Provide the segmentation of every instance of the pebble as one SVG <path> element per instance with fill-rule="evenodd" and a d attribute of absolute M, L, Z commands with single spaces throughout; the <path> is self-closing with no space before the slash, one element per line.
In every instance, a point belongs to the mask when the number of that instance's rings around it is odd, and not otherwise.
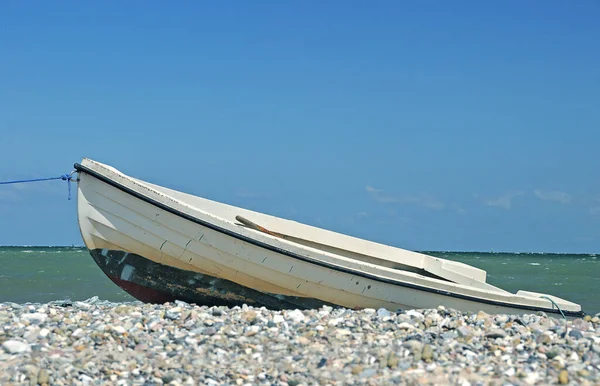
<path fill-rule="evenodd" d="M 575 339 L 579 339 L 583 338 L 583 335 L 581 331 L 577 330 L 571 330 L 568 335 L 573 338 Z"/>
<path fill-rule="evenodd" d="M 11 339 L 6 341 L 2 344 L 2 347 L 7 353 L 12 354 L 22 353 L 31 351 L 31 348 L 29 344 L 21 341 Z"/>
<path fill-rule="evenodd" d="M 86 301 L 31 304 L 0 303 L 0 384 L 81 385 L 109 384 L 122 385 L 164 384 L 177 385 L 248 385 L 423 384 L 505 385 L 512 384 L 563 384 L 594 385 L 600 380 L 600 320 L 598 316 L 566 321 L 541 314 L 519 315 L 489 315 L 485 313 L 462 313 L 450 308 L 407 310 L 366 309 L 358 311 L 325 306 L 319 309 L 278 311 L 245 306 L 232 308 L 197 306 L 182 302 L 154 305 L 137 302 L 113 304 L 94 298 Z"/>
<path fill-rule="evenodd" d="M 431 360 L 433 357 L 433 349 L 431 345 L 428 344 L 424 346 L 422 354 L 422 359 L 427 362 Z"/>
<path fill-rule="evenodd" d="M 459 336 L 464 337 L 468 337 L 472 335 L 472 329 L 466 326 L 460 326 L 457 330 Z"/>
<path fill-rule="evenodd" d="M 565 385 L 569 383 L 569 379 L 568 372 L 567 370 L 561 370 L 558 377 L 559 384 Z"/>
<path fill-rule="evenodd" d="M 493 329 L 488 332 L 485 335 L 486 338 L 496 339 L 497 338 L 502 338 L 506 337 L 506 333 L 502 330 L 498 329 Z"/>
<path fill-rule="evenodd" d="M 49 375 L 46 369 L 40 369 L 37 377 L 37 381 L 39 385 L 49 384 Z"/>

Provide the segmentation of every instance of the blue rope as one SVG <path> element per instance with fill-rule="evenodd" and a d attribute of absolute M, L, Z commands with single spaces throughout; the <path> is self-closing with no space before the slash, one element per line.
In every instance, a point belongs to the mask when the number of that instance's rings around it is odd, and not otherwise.
<path fill-rule="evenodd" d="M 0 185 L 14 184 L 23 183 L 36 182 L 43 181 L 56 180 L 60 180 L 67 181 L 68 187 L 68 200 L 71 200 L 71 182 L 73 179 L 72 174 L 64 174 L 58 177 L 39 178 L 33 179 L 16 180 L 8 181 L 0 181 Z"/>

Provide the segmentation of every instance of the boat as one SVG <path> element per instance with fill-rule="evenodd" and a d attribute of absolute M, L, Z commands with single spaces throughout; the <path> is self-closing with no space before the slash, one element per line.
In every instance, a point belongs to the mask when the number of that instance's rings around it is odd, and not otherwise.
<path fill-rule="evenodd" d="M 74 165 L 77 176 L 77 219 L 82 238 L 94 261 L 109 279 L 140 302 L 163 303 L 178 300 L 203 306 L 239 306 L 244 305 L 274 309 L 310 309 L 324 306 L 341 307 L 355 310 L 384 308 L 390 311 L 444 307 L 464 312 L 518 315 L 542 311 L 549 315 L 577 318 L 585 315 L 580 305 L 552 295 L 521 290 L 511 293 L 486 282 L 486 271 L 466 264 L 355 237 L 211 200 L 158 185 L 129 176 L 113 167 L 84 157 L 81 162 Z"/>

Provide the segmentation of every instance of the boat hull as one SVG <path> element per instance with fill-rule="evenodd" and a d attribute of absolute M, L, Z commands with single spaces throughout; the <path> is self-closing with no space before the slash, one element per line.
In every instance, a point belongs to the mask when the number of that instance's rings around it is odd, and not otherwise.
<path fill-rule="evenodd" d="M 280 310 L 293 308 L 304 309 L 318 308 L 324 305 L 334 306 L 318 299 L 290 296 L 260 292 L 228 280 L 213 276 L 158 263 L 137 254 L 117 250 L 99 249 L 93 249 L 89 251 L 93 259 L 107 277 L 125 291 L 138 300 L 148 303 L 163 303 L 178 300 L 205 306 L 226 306 L 230 307 L 246 305 Z"/>
<path fill-rule="evenodd" d="M 541 311 L 561 316 L 557 309 L 535 305 L 546 303 L 530 297 L 521 297 L 506 293 L 486 293 L 487 298 L 477 297 L 482 292 L 476 288 L 450 283 L 343 258 L 336 255 L 257 234 L 240 227 L 235 232 L 216 225 L 223 220 L 154 189 L 137 180 L 128 180 L 124 177 L 110 177 L 76 164 L 79 172 L 78 193 L 78 221 L 83 240 L 95 261 L 110 279 L 139 300 L 160 303 L 177 299 L 201 305 L 223 305 L 228 306 L 244 304 L 275 308 L 313 308 L 326 304 L 354 309 L 371 308 L 403 309 L 447 307 L 466 312 L 521 314 Z M 579 310 L 566 310 L 567 316 L 583 316 Z M 422 283 L 436 283 L 435 287 Z"/>

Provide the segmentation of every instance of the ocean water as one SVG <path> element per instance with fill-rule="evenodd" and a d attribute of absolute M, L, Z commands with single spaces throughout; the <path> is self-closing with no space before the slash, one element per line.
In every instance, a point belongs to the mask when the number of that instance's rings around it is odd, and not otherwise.
<path fill-rule="evenodd" d="M 118 302 L 135 300 L 110 281 L 101 271 L 84 248 L 74 247 L 0 247 L 0 302 L 46 302 L 60 300 L 83 300 L 96 296 L 103 300 Z M 600 256 L 576 254 L 520 254 L 496 253 L 424 252 L 438 257 L 461 262 L 486 270 L 488 282 L 511 292 L 522 290 L 552 294 L 580 304 L 585 312 L 592 315 L 600 312 Z"/>

